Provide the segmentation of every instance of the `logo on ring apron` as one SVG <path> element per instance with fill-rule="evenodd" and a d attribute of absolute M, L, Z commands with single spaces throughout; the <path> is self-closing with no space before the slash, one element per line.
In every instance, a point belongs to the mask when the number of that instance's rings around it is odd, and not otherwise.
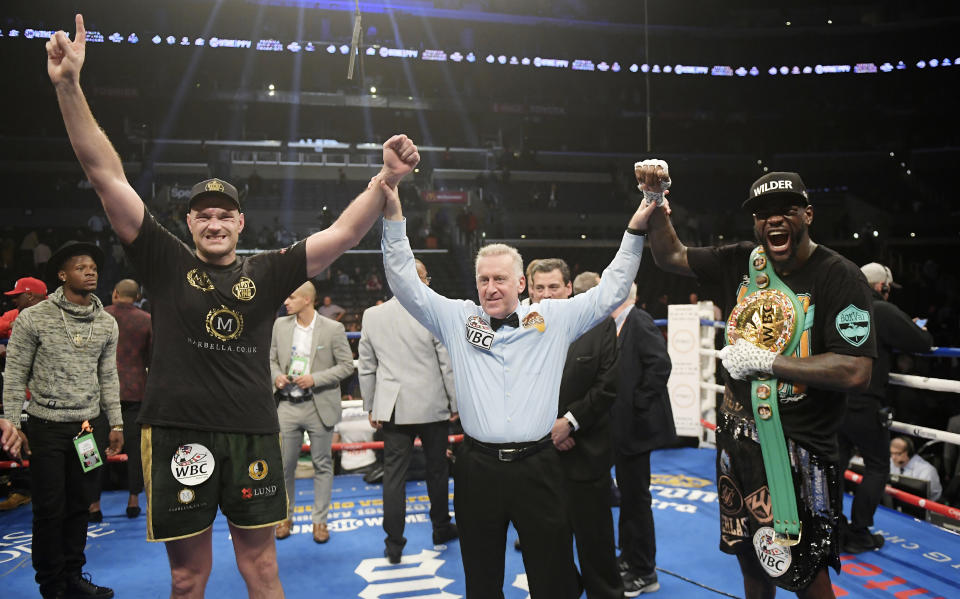
<path fill-rule="evenodd" d="M 175 479 L 184 485 L 193 486 L 201 484 L 211 477 L 215 467 L 215 460 L 211 453 L 205 446 L 198 444 L 186 444 L 178 447 L 171 460 L 171 471 Z"/>
<path fill-rule="evenodd" d="M 776 578 L 785 574 L 792 562 L 792 555 L 790 547 L 778 544 L 774 541 L 775 530 L 771 527 L 762 527 L 755 532 L 753 539 L 753 543 L 756 554 L 764 570 L 772 577 Z"/>

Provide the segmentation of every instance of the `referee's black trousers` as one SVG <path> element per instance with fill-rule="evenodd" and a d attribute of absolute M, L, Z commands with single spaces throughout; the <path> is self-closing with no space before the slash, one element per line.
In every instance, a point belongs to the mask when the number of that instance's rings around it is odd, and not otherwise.
<path fill-rule="evenodd" d="M 460 535 L 460 544 L 465 575 L 467 599 L 503 599 L 505 549 L 508 525 L 512 521 L 519 535 L 531 599 L 575 599 L 581 595 L 579 576 L 573 561 L 572 537 L 567 517 L 563 484 L 564 477 L 556 450 L 552 445 L 528 457 L 512 462 L 501 462 L 496 457 L 479 452 L 467 438 L 458 451 L 454 472 L 455 487 L 454 504 Z"/>

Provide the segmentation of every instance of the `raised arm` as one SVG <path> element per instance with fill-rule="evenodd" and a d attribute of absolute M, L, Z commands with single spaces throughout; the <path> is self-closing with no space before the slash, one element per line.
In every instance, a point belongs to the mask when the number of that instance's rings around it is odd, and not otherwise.
<path fill-rule="evenodd" d="M 420 158 L 416 145 L 405 135 L 395 135 L 383 144 L 383 167 L 373 183 L 355 199 L 329 228 L 311 235 L 306 241 L 307 273 L 310 278 L 319 274 L 344 252 L 358 244 L 382 213 L 384 196 L 379 181 L 394 189 L 403 177 L 413 170 L 419 162 Z"/>
<path fill-rule="evenodd" d="M 72 43 L 65 32 L 59 30 L 46 44 L 48 74 L 55 88 L 62 117 L 73 149 L 87 177 L 99 196 L 109 221 L 121 242 L 129 244 L 137 237 L 144 217 L 144 203 L 127 181 L 120 158 L 107 137 L 94 118 L 79 83 L 80 72 L 84 62 L 86 35 L 82 15 L 76 14 L 76 37 Z"/>
<path fill-rule="evenodd" d="M 663 206 L 653 212 L 648 221 L 648 236 L 652 253 L 656 264 L 663 270 L 689 276 L 694 275 L 687 260 L 687 248 L 681 243 L 669 218 L 670 210 L 668 202 L 665 198 Z M 642 190 L 667 194 L 667 190 L 661 188 L 661 182 L 669 180 L 669 172 L 658 164 L 661 161 L 644 161 L 635 165 L 635 174 Z"/>

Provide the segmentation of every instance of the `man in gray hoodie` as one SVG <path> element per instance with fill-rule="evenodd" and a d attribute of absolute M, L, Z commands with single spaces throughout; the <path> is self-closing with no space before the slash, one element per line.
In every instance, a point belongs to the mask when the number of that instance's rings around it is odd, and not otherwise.
<path fill-rule="evenodd" d="M 61 285 L 49 298 L 23 311 L 16 320 L 8 346 L 3 393 L 5 418 L 18 427 L 28 388 L 31 396 L 25 408 L 30 417 L 30 468 L 33 493 L 33 564 L 43 597 L 113 597 L 113 590 L 93 584 L 82 572 L 87 531 L 87 513 L 90 500 L 87 494 L 87 469 L 97 461 L 91 448 L 75 443 L 101 411 L 106 412 L 110 426 L 108 456 L 120 453 L 123 441 L 116 356 L 118 326 L 94 293 L 104 254 L 96 245 L 72 242 L 62 247 L 48 262 L 48 279 Z"/>

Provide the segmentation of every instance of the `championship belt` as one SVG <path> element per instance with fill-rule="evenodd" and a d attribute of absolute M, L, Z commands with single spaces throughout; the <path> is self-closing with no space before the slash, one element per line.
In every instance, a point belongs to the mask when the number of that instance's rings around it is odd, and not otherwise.
<path fill-rule="evenodd" d="M 778 354 L 791 354 L 798 344 L 804 327 L 804 312 L 795 294 L 779 278 L 765 257 L 763 248 L 758 246 L 751 254 L 749 268 L 750 273 L 747 294 L 732 311 L 726 325 L 726 342 L 731 345 L 741 338 L 765 350 Z M 778 382 L 776 378 L 764 376 L 751 381 L 751 402 L 770 492 L 774 519 L 775 542 L 784 546 L 796 545 L 800 541 L 801 525 L 798 513 L 790 461 L 778 411 Z"/>

